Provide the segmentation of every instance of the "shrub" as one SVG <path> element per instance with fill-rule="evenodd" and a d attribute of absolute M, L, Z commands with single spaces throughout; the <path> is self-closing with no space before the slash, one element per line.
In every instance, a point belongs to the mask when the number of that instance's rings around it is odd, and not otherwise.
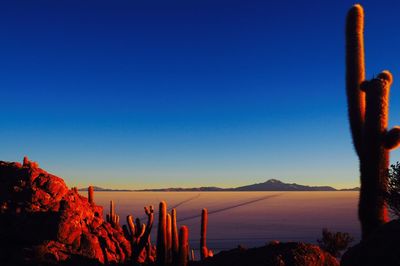
<path fill-rule="evenodd" d="M 318 239 L 319 246 L 324 250 L 328 252 L 332 255 L 336 257 L 338 257 L 341 255 L 341 251 L 345 250 L 354 239 L 351 237 L 349 233 L 339 232 L 331 232 L 326 228 L 325 227 L 322 231 L 322 239 Z"/>
<path fill-rule="evenodd" d="M 396 164 L 392 164 L 388 170 L 388 189 L 387 193 L 386 198 L 387 203 L 392 213 L 397 216 L 400 217 L 400 163 L 396 161 Z"/>

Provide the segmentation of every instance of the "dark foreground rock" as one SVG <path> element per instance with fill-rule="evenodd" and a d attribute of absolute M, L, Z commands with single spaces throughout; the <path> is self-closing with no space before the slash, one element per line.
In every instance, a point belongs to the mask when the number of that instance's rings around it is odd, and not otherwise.
<path fill-rule="evenodd" d="M 78 194 L 76 189 L 68 189 L 63 180 L 39 168 L 36 163 L 24 159 L 24 164 L 16 163 L 0 162 L 0 265 L 13 265 L 30 264 L 34 265 L 61 264 L 73 263 L 79 261 L 89 265 L 99 263 L 124 263 L 130 258 L 131 252 L 130 244 L 125 238 L 121 229 L 112 227 L 110 223 L 103 220 L 103 208 L 94 204 L 89 204 L 88 199 Z"/>
<path fill-rule="evenodd" d="M 377 266 L 375 265 L 383 266 L 400 265 L 400 220 L 394 220 L 380 227 L 366 239 L 351 248 L 343 255 L 341 265 L 346 266 Z"/>
<path fill-rule="evenodd" d="M 206 259 L 205 261 L 194 264 L 200 266 L 244 266 L 248 265 L 255 266 L 326 266 L 332 266 L 339 265 L 338 261 L 328 253 L 322 250 L 317 246 L 309 244 L 292 242 L 288 243 L 272 243 L 263 247 L 247 249 L 243 248 L 239 248 L 228 251 L 221 252 L 211 258 Z"/>

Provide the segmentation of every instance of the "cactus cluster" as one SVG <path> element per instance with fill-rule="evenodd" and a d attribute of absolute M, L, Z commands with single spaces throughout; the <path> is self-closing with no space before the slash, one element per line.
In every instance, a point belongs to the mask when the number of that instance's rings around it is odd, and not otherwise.
<path fill-rule="evenodd" d="M 168 214 L 166 202 L 162 201 L 159 207 L 159 219 L 157 239 L 157 254 L 156 259 L 157 265 L 175 265 L 184 266 L 188 265 L 189 258 L 190 254 L 194 254 L 189 252 L 189 246 L 188 237 L 189 231 L 186 226 L 181 226 L 178 234 L 177 225 L 177 214 L 176 209 L 172 209 Z M 192 255 L 192 260 L 194 260 L 194 255 Z"/>
<path fill-rule="evenodd" d="M 151 242 L 150 234 L 153 226 L 154 216 L 154 210 L 153 206 L 149 206 L 144 208 L 145 213 L 147 216 L 147 224 L 141 223 L 140 219 L 136 218 L 134 223 L 133 216 L 129 215 L 127 217 L 127 225 L 123 225 L 122 228 L 124 232 L 125 237 L 130 241 L 132 249 L 132 261 L 143 263 L 144 262 L 154 262 L 155 253 L 155 249 Z"/>
<path fill-rule="evenodd" d="M 147 224 L 142 223 L 139 218 L 134 219 L 132 215 L 127 215 L 126 224 L 121 227 L 119 225 L 119 217 L 115 211 L 115 204 L 111 199 L 109 214 L 106 215 L 106 220 L 115 228 L 124 232 L 124 236 L 131 244 L 132 255 L 131 257 L 133 264 L 140 264 L 144 263 L 151 264 L 155 263 L 161 266 L 187 266 L 190 259 L 194 261 L 194 249 L 190 250 L 189 241 L 189 231 L 187 226 L 181 226 L 178 232 L 177 221 L 177 213 L 176 209 L 172 209 L 170 213 L 168 213 L 167 205 L 165 201 L 161 201 L 159 205 L 159 217 L 157 237 L 157 245 L 152 245 L 150 235 L 153 226 L 154 218 L 154 210 L 153 206 L 145 207 L 144 210 L 147 216 Z M 207 248 L 206 243 L 207 224 L 208 220 L 207 209 L 203 209 L 201 219 L 201 236 L 200 244 L 201 260 L 213 255 L 212 251 Z M 88 201 L 93 203 L 94 195 L 93 189 L 90 186 L 88 190 L 89 197 Z"/>
<path fill-rule="evenodd" d="M 363 37 L 364 27 L 364 12 L 362 6 L 357 4 L 349 10 L 346 23 L 346 86 L 348 105 L 348 112 L 353 142 L 360 164 L 360 178 L 361 184 L 359 204 L 359 219 L 361 223 L 362 233 L 362 237 L 365 238 L 379 226 L 388 221 L 387 209 L 385 201 L 385 195 L 387 188 L 387 173 L 389 165 L 389 151 L 400 146 L 400 127 L 395 127 L 388 131 L 388 115 L 389 93 L 393 78 L 389 71 L 384 71 L 371 80 L 365 81 L 364 41 Z"/>

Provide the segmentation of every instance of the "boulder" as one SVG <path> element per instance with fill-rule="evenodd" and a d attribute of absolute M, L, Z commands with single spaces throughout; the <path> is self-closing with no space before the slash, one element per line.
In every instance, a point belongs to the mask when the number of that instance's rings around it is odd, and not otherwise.
<path fill-rule="evenodd" d="M 8 265 L 29 264 L 33 265 L 72 264 L 81 265 L 81 261 L 91 265 L 106 263 L 126 263 L 131 256 L 131 249 L 129 241 L 125 238 L 122 229 L 114 227 L 103 219 L 103 207 L 89 203 L 87 198 L 80 195 L 76 189 L 69 189 L 61 178 L 51 174 L 40 168 L 37 163 L 32 162 L 25 158 L 23 164 L 0 161 L 0 240 L 0 265 Z"/>

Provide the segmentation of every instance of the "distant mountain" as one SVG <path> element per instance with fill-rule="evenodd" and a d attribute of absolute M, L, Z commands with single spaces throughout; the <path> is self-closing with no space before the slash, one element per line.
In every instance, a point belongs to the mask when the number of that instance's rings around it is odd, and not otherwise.
<path fill-rule="evenodd" d="M 330 186 L 311 186 L 301 185 L 294 183 L 285 183 L 279 180 L 275 179 L 270 179 L 265 182 L 244 186 L 233 188 L 206 187 L 190 188 L 171 188 L 153 189 L 131 190 L 108 189 L 99 187 L 94 187 L 94 191 L 138 191 L 161 192 L 163 191 L 168 192 L 195 191 L 359 191 L 358 187 L 355 188 L 343 189 L 338 190 Z M 86 191 L 88 188 L 81 188 L 80 191 Z"/>
<path fill-rule="evenodd" d="M 332 187 L 328 186 L 309 186 L 301 185 L 294 183 L 284 183 L 279 180 L 275 179 L 271 179 L 267 181 L 262 183 L 260 183 L 239 187 L 232 189 L 235 191 L 336 191 L 336 189 Z"/>

